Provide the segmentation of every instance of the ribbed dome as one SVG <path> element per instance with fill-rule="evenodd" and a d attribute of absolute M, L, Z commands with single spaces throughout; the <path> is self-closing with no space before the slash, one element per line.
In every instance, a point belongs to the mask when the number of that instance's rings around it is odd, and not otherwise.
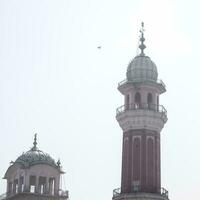
<path fill-rule="evenodd" d="M 126 76 L 127 76 L 127 80 L 132 82 L 136 82 L 153 81 L 157 81 L 158 74 L 157 72 L 157 68 L 155 64 L 149 57 L 144 55 L 145 54 L 140 54 L 133 59 L 128 66 Z"/>
<path fill-rule="evenodd" d="M 34 150 L 32 149 L 24 153 L 16 159 L 15 163 L 18 163 L 24 166 L 24 167 L 28 167 L 36 164 L 45 164 L 50 165 L 57 168 L 58 166 L 55 162 L 55 160 L 49 155 L 38 149 Z"/>
<path fill-rule="evenodd" d="M 28 151 L 19 156 L 16 160 L 15 163 L 21 164 L 24 167 L 29 167 L 33 165 L 40 164 L 46 164 L 52 166 L 56 168 L 59 168 L 60 166 L 60 161 L 59 161 L 56 163 L 55 161 L 49 154 L 45 153 L 37 148 L 37 135 L 35 134 L 34 142 L 33 144 L 34 146 Z"/>

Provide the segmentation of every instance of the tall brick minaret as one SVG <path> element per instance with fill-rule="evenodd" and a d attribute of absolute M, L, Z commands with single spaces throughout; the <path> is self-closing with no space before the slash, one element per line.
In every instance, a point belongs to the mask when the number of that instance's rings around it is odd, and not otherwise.
<path fill-rule="evenodd" d="M 118 84 L 118 89 L 124 97 L 124 105 L 118 108 L 117 109 L 116 119 L 123 131 L 122 168 L 121 181 L 121 188 L 113 190 L 113 200 L 130 200 L 134 199 L 141 200 L 168 200 L 168 191 L 161 187 L 160 153 L 160 133 L 167 120 L 167 112 L 163 106 L 159 104 L 159 96 L 166 91 L 165 85 L 162 81 L 157 79 L 158 75 L 156 66 L 150 58 L 144 54 L 144 49 L 147 47 L 143 44 L 145 40 L 144 35 L 144 25 L 142 22 L 140 41 L 139 47 L 141 52 L 129 63 L 126 75 L 126 79 Z"/>

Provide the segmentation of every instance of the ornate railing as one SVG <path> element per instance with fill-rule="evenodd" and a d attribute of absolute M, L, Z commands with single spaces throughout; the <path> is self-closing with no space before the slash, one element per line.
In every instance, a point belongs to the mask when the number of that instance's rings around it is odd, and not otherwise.
<path fill-rule="evenodd" d="M 127 79 L 124 80 L 118 83 L 118 87 L 119 87 L 124 84 L 127 83 L 140 82 L 141 82 L 141 78 L 139 79 L 138 77 L 138 81 L 136 78 L 134 81 L 130 81 Z M 148 81 L 153 82 L 157 82 L 155 83 L 162 85 L 165 89 L 166 87 L 166 86 L 162 80 L 158 79 L 156 80 L 158 81 L 149 80 Z M 144 80 L 146 81 L 148 80 L 146 80 Z"/>
<path fill-rule="evenodd" d="M 0 200 L 2 200 L 6 198 L 6 193 L 1 195 L 0 196 Z"/>
<path fill-rule="evenodd" d="M 161 187 L 162 188 L 152 187 L 141 187 L 137 186 L 139 187 L 135 188 L 129 192 L 123 192 L 122 193 L 121 188 L 118 188 L 113 190 L 113 197 L 117 197 L 122 194 L 134 194 L 145 193 L 160 194 L 160 195 L 168 197 L 168 192 L 165 188 Z"/>
<path fill-rule="evenodd" d="M 164 189 L 166 188 L 161 188 L 160 193 L 161 191 L 161 194 L 168 197 L 168 190 Z"/>
<path fill-rule="evenodd" d="M 116 197 L 120 195 L 121 193 L 121 188 L 116 188 L 118 189 L 114 189 L 113 192 L 113 197 Z"/>
<path fill-rule="evenodd" d="M 5 199 L 10 198 L 16 195 L 24 194 L 28 194 L 29 196 L 29 194 L 36 195 L 51 196 L 60 197 L 64 199 L 68 199 L 69 197 L 69 193 L 68 191 L 58 190 L 59 191 L 55 191 L 54 194 L 51 194 L 47 192 L 42 193 L 36 192 L 38 191 L 32 192 L 28 191 L 24 191 L 13 193 L 8 192 L 4 194 L 0 195 L 0 200 L 7 200 Z"/>
<path fill-rule="evenodd" d="M 162 113 L 167 116 L 167 112 L 165 108 L 163 107 L 165 106 L 153 104 L 142 103 L 138 104 L 139 103 L 135 103 L 133 104 L 129 104 L 123 105 L 117 108 L 116 111 L 116 115 L 118 115 L 128 110 L 146 110 Z"/>

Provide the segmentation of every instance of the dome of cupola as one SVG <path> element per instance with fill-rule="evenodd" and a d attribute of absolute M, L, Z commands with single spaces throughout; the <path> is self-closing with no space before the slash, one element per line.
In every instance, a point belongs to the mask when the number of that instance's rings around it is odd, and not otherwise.
<path fill-rule="evenodd" d="M 156 65 L 155 64 L 148 56 L 142 55 L 141 54 L 137 56 L 129 63 L 127 70 L 126 77 L 127 75 L 127 80 L 132 82 L 136 82 L 153 81 L 157 81 L 158 74 Z"/>
<path fill-rule="evenodd" d="M 18 163 L 19 164 L 23 166 L 21 167 L 28 167 L 39 164 L 44 164 L 49 165 L 55 168 L 60 168 L 60 163 L 58 162 L 56 163 L 54 159 L 48 154 L 38 149 L 37 144 L 37 137 L 35 133 L 35 136 L 33 146 L 30 150 L 24 153 L 18 157 L 14 163 Z"/>
<path fill-rule="evenodd" d="M 138 82 L 153 81 L 157 81 L 158 74 L 156 65 L 155 64 L 150 58 L 144 54 L 144 50 L 146 47 L 144 44 L 145 39 L 144 36 L 144 30 L 143 28 L 144 24 L 142 22 L 142 29 L 140 30 L 141 34 L 140 40 L 141 44 L 140 43 L 139 47 L 141 51 L 140 54 L 135 57 L 129 64 L 127 70 L 126 76 L 128 81 L 133 82 Z"/>

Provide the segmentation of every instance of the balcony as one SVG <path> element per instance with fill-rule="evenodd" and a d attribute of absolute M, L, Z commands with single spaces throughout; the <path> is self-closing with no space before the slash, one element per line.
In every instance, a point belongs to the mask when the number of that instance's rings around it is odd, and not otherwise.
<path fill-rule="evenodd" d="M 164 126 L 164 125 L 167 121 L 167 112 L 165 108 L 161 105 L 142 103 L 140 104 L 129 104 L 121 106 L 116 110 L 116 118 L 119 123 L 120 126 L 124 132 L 131 130 L 144 129 L 148 129 L 153 131 L 160 132 Z"/>
<path fill-rule="evenodd" d="M 162 114 L 166 116 L 167 116 L 167 112 L 165 108 L 163 107 L 165 106 L 153 104 L 142 103 L 140 104 L 136 103 L 134 104 L 123 105 L 117 108 L 116 111 L 116 116 L 117 116 L 126 111 L 131 110 L 145 110 L 150 112 L 154 111 L 152 112 L 157 112 Z"/>
<path fill-rule="evenodd" d="M 145 194 L 144 193 L 159 195 L 160 195 L 165 198 L 163 199 L 168 199 L 168 191 L 164 188 L 163 187 L 159 188 L 151 187 L 147 187 L 143 188 L 138 186 L 135 190 L 134 188 L 131 192 L 121 192 L 121 188 L 114 189 L 113 192 L 113 199 L 118 199 L 116 198 L 122 195 L 141 196 Z"/>
<path fill-rule="evenodd" d="M 141 79 L 138 79 L 138 82 L 137 79 L 134 81 L 129 81 L 126 79 L 118 83 L 118 87 L 119 87 L 127 83 L 134 83 L 132 82 L 136 83 L 141 81 Z M 149 80 L 149 82 L 153 82 L 160 85 L 164 88 L 166 88 L 166 86 L 162 80 L 158 79 L 157 80 L 156 82 L 151 80 Z"/>
<path fill-rule="evenodd" d="M 14 199 L 15 196 L 26 196 L 24 195 L 28 196 L 32 195 L 36 196 L 49 197 L 53 198 L 58 199 L 68 200 L 69 199 L 69 195 L 68 191 L 58 190 L 60 191 L 56 191 L 54 192 L 56 193 L 52 194 L 47 193 L 49 192 L 43 193 L 36 192 L 24 191 L 13 193 L 7 193 L 0 195 L 0 200 Z"/>

